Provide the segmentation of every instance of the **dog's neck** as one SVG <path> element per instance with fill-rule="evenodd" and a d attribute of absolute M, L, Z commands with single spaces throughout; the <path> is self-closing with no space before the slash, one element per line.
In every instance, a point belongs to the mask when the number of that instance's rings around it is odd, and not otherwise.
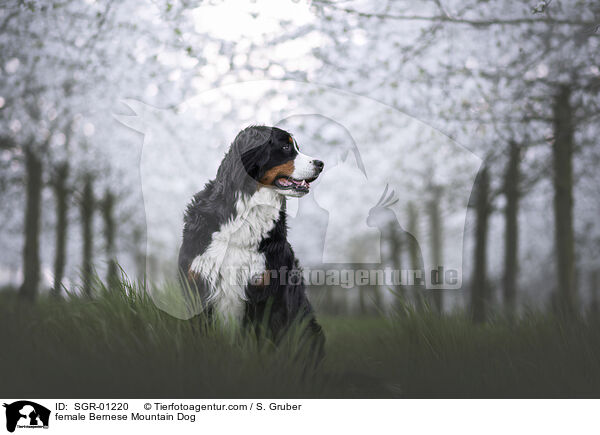
<path fill-rule="evenodd" d="M 272 208 L 277 210 L 281 210 L 285 203 L 285 197 L 276 192 L 274 189 L 266 187 L 260 187 L 252 194 L 242 194 L 238 196 L 235 206 L 237 216 L 242 216 L 256 207 L 262 209 Z"/>
<path fill-rule="evenodd" d="M 256 192 L 251 195 L 245 194 L 239 196 L 235 204 L 235 216 L 228 225 L 230 226 L 229 233 L 237 233 L 236 241 L 248 245 L 258 245 L 270 230 L 274 227 L 275 223 L 280 217 L 281 209 L 285 210 L 285 198 L 270 188 L 259 188 Z"/>

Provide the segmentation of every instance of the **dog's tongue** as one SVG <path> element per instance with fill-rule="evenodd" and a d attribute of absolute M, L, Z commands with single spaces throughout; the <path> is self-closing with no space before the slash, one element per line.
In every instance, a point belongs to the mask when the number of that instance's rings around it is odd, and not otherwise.
<path fill-rule="evenodd" d="M 279 183 L 284 186 L 292 186 L 290 185 L 305 187 L 309 187 L 309 182 L 308 184 L 305 180 L 299 181 L 291 179 L 290 179 L 283 178 L 279 180 Z"/>

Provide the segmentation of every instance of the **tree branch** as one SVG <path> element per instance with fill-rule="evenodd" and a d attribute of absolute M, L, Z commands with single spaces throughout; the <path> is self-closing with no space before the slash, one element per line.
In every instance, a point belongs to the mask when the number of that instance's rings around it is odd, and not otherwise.
<path fill-rule="evenodd" d="M 547 16 L 529 17 L 486 19 L 470 19 L 450 16 L 446 14 L 429 16 L 425 15 L 401 15 L 385 13 L 379 13 L 359 11 L 355 9 L 339 6 L 329 0 L 314 0 L 312 4 L 317 4 L 360 17 L 406 21 L 419 21 L 442 22 L 470 25 L 476 27 L 486 27 L 498 25 L 515 25 L 541 23 L 546 23 L 585 26 L 591 28 L 596 28 L 600 25 L 597 22 L 581 20 L 552 18 Z"/>

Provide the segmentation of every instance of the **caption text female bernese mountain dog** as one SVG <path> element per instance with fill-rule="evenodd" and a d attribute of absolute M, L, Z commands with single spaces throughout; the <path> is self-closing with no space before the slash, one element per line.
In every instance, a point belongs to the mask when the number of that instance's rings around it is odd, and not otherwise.
<path fill-rule="evenodd" d="M 320 356 L 323 350 L 324 337 L 307 298 L 299 264 L 287 239 L 286 212 L 286 196 L 301 197 L 309 192 L 310 183 L 316 179 L 323 169 L 324 163 L 301 153 L 295 140 L 288 132 L 275 127 L 253 126 L 240 131 L 220 165 L 215 179 L 208 182 L 203 190 L 194 196 L 185 213 L 182 245 L 179 254 L 179 269 L 193 290 L 197 291 L 206 315 L 219 317 L 226 322 L 234 322 L 259 329 L 260 325 L 267 325 L 266 332 L 277 342 L 296 321 L 302 326 L 301 337 Z"/>

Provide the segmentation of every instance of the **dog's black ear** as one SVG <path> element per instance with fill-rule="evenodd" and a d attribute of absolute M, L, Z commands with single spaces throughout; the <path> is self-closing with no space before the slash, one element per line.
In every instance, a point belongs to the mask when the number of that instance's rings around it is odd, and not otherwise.
<path fill-rule="evenodd" d="M 235 140 L 235 144 L 239 151 L 240 160 L 245 171 L 251 178 L 257 180 L 260 175 L 260 172 L 269 159 L 272 140 L 272 129 L 264 126 L 254 126 L 246 129 L 241 132 Z"/>
<path fill-rule="evenodd" d="M 251 193 L 258 187 L 256 181 L 260 175 L 260 171 L 268 161 L 270 157 L 271 129 L 269 127 L 255 126 L 246 128 L 239 133 L 234 140 L 229 151 L 225 156 L 217 172 L 216 185 L 224 189 L 227 185 L 227 191 L 235 192 L 240 191 Z"/>
<path fill-rule="evenodd" d="M 247 174 L 253 179 L 258 180 L 265 165 L 268 162 L 270 153 L 270 147 L 268 142 L 264 144 L 255 146 L 245 151 L 241 156 L 241 162 Z"/>

